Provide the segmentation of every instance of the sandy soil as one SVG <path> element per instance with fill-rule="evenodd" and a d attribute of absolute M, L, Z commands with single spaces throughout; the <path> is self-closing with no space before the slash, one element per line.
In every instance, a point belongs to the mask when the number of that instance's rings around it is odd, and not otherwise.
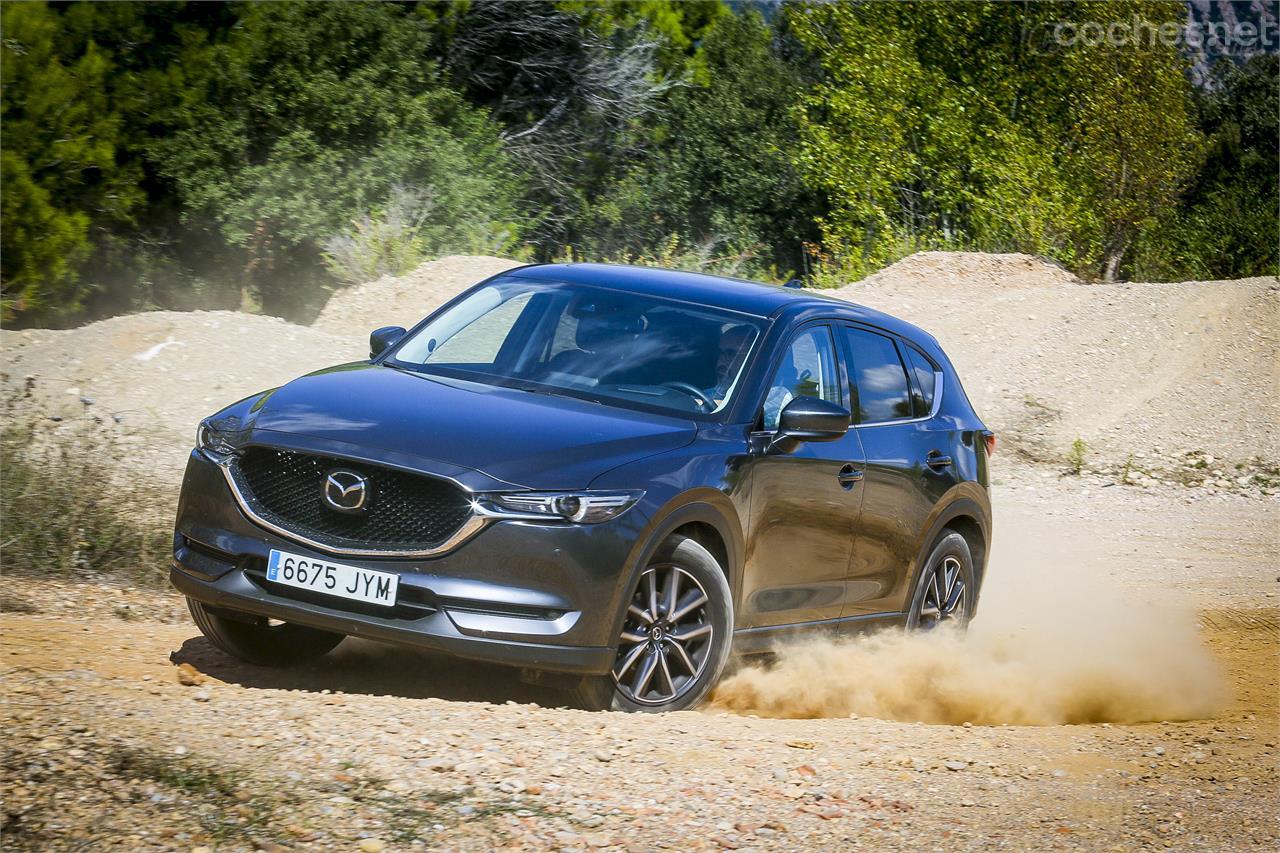
<path fill-rule="evenodd" d="M 560 710 L 555 691 L 523 684 L 509 672 L 351 640 L 323 661 L 300 670 L 278 671 L 240 665 L 212 649 L 185 619 L 176 596 L 92 584 L 4 578 L 2 636 L 6 845 L 23 849 L 476 849 L 510 848 L 703 849 L 1273 849 L 1280 836 L 1277 580 L 1273 557 L 1280 513 L 1274 501 L 1234 496 L 1196 499 L 1056 478 L 1017 468 L 1002 472 L 997 494 L 998 536 L 982 610 L 968 640 L 870 640 L 843 647 L 821 684 L 797 679 L 785 656 L 773 672 L 740 671 L 709 710 L 653 717 Z M 758 713 L 732 712 L 736 683 L 749 676 L 789 697 Z M 947 672 L 974 673 L 974 659 L 987 674 L 978 691 L 957 691 Z M 1076 724 L 1018 725 L 1030 708 L 1046 715 L 1081 714 Z M 1055 683 L 1092 699 L 1084 708 L 1054 702 Z M 175 663 L 194 666 L 199 684 L 181 685 Z M 922 725 L 942 707 L 950 723 Z M 848 713 L 860 701 L 881 714 Z M 1002 633 L 1018 642 L 992 647 Z M 1179 720 L 1191 708 L 1207 718 Z"/>
<path fill-rule="evenodd" d="M 487 256 L 447 256 L 427 263 L 407 275 L 399 277 L 386 276 L 374 282 L 340 291 L 333 295 L 313 324 L 314 328 L 342 337 L 360 339 L 376 328 L 389 325 L 412 326 L 433 310 L 476 282 L 519 265 L 517 261 Z"/>

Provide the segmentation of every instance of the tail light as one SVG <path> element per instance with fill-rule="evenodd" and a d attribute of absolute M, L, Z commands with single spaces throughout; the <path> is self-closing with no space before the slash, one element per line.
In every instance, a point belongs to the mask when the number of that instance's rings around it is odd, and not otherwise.
<path fill-rule="evenodd" d="M 996 436 L 993 432 L 987 431 L 983 433 L 987 456 L 990 457 L 994 455 L 996 448 L 997 441 Z"/>

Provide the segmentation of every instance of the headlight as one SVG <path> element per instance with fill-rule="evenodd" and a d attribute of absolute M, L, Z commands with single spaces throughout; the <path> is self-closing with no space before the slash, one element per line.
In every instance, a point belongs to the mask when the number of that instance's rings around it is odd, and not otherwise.
<path fill-rule="evenodd" d="M 197 426 L 196 443 L 197 448 L 212 456 L 226 456 L 234 452 L 234 447 L 227 435 L 210 426 L 207 422 L 202 422 Z"/>
<path fill-rule="evenodd" d="M 495 493 L 479 497 L 473 505 L 478 513 L 496 518 L 549 521 L 558 520 L 589 524 L 599 523 L 618 517 L 636 503 L 644 495 L 642 491 L 610 492 Z"/>

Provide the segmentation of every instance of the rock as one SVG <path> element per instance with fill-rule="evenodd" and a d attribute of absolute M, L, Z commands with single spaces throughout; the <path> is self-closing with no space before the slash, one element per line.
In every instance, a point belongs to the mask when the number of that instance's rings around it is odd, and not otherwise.
<path fill-rule="evenodd" d="M 367 838 L 360 841 L 358 845 L 358 850 L 362 853 L 382 853 L 386 846 L 384 842 L 376 838 Z"/>
<path fill-rule="evenodd" d="M 197 670 L 194 666 L 189 663 L 181 663 L 177 669 L 177 679 L 180 684 L 186 686 L 199 686 L 205 684 L 209 678 Z"/>
<path fill-rule="evenodd" d="M 944 766 L 947 770 L 954 771 L 959 771 L 965 769 L 967 766 L 966 762 L 951 760 L 944 762 Z"/>
<path fill-rule="evenodd" d="M 525 785 L 524 781 L 517 778 L 514 778 L 501 781 L 498 785 L 498 789 L 505 793 L 511 794 L 523 792 L 525 789 Z"/>

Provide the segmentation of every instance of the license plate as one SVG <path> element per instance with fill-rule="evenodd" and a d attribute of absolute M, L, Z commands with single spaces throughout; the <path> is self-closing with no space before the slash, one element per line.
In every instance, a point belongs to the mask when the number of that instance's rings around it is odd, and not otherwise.
<path fill-rule="evenodd" d="M 266 575 L 269 581 L 300 589 L 309 590 L 336 597 L 389 606 L 395 605 L 399 578 L 397 574 L 376 571 L 348 565 L 331 563 L 275 550 L 271 550 Z"/>

